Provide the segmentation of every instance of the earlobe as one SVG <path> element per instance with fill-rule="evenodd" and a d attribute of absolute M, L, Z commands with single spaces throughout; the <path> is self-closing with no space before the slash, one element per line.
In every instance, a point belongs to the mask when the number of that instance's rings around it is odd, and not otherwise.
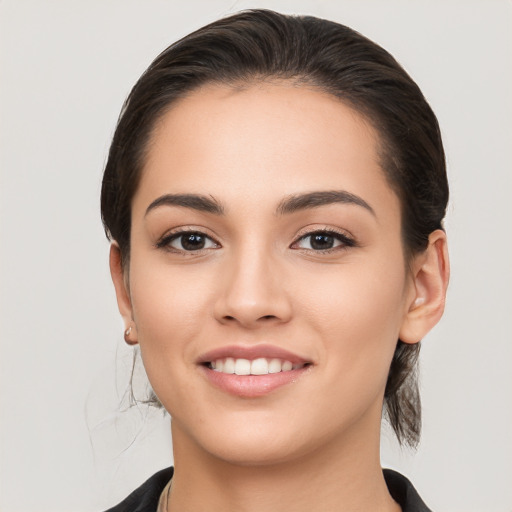
<path fill-rule="evenodd" d="M 418 255 L 413 263 L 413 280 L 414 296 L 410 302 L 401 327 L 399 337 L 404 343 L 413 344 L 419 342 L 439 321 L 444 311 L 446 292 L 449 279 L 449 261 L 445 231 L 437 230 L 430 234 L 428 247 L 424 252 Z"/>
<path fill-rule="evenodd" d="M 117 243 L 113 242 L 110 248 L 110 254 L 109 259 L 111 276 L 114 286 L 119 310 L 125 324 L 124 340 L 130 345 L 137 344 L 137 337 L 136 326 L 134 321 L 128 284 L 122 262 L 122 258 L 120 249 Z"/>

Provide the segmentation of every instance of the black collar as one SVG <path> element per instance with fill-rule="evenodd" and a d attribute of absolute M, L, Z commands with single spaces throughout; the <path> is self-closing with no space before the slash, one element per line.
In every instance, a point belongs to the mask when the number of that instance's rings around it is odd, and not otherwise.
<path fill-rule="evenodd" d="M 156 512 L 160 495 L 166 485 L 173 476 L 173 468 L 169 467 L 156 473 L 118 505 L 105 512 Z M 384 468 L 383 474 L 390 493 L 393 498 L 401 507 L 403 512 L 431 512 L 420 497 L 410 481 L 398 472 Z"/>

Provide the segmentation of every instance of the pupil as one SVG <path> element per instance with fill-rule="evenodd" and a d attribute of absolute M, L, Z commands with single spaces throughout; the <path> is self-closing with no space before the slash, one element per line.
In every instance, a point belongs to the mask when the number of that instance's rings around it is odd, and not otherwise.
<path fill-rule="evenodd" d="M 311 245 L 313 249 L 322 250 L 332 248 L 334 243 L 334 239 L 333 236 L 320 234 L 312 235 Z"/>
<path fill-rule="evenodd" d="M 203 236 L 197 233 L 193 234 L 183 235 L 182 240 L 182 245 L 184 249 L 189 250 L 196 250 L 204 248 L 205 240 Z"/>

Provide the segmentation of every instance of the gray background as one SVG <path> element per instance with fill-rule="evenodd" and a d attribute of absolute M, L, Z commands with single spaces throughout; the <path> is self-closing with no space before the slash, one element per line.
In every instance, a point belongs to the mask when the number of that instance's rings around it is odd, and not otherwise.
<path fill-rule="evenodd" d="M 107 268 L 107 245 L 99 218 L 99 194 L 102 168 L 119 109 L 132 84 L 157 53 L 177 38 L 225 14 L 247 7 L 267 7 L 291 13 L 309 13 L 339 21 L 361 31 L 393 53 L 419 84 L 438 115 L 445 139 L 452 196 L 447 222 L 453 271 L 445 317 L 424 342 L 422 361 L 424 431 L 422 443 L 416 455 L 399 449 L 388 432 L 384 432 L 382 462 L 407 474 L 434 511 L 512 511 L 512 227 L 512 3 L 508 1 L 307 1 L 210 1 L 118 0 L 100 1 L 0 0 L 0 245 L 0 351 L 0 510 L 5 511 L 98 511 L 118 501 L 154 471 L 171 463 L 168 417 L 136 408 L 120 414 L 115 408 L 125 388 L 131 355 L 122 340 L 122 329 Z"/>

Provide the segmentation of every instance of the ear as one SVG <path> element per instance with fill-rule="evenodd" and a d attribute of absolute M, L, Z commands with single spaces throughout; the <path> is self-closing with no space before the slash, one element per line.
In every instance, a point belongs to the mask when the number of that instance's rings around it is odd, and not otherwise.
<path fill-rule="evenodd" d="M 413 285 L 408 304 L 408 308 L 401 326 L 399 337 L 404 343 L 413 344 L 419 342 L 439 321 L 444 311 L 446 294 L 449 278 L 449 261 L 445 231 L 437 230 L 430 234 L 428 247 L 425 251 L 416 256 L 411 266 Z"/>
<path fill-rule="evenodd" d="M 124 321 L 125 327 L 124 337 L 126 342 L 131 345 L 137 344 L 138 341 L 135 322 L 134 323 L 128 283 L 122 264 L 122 258 L 120 249 L 117 243 L 113 242 L 110 247 L 110 255 L 109 259 L 111 275 L 115 289 L 117 300 L 119 310 Z"/>

